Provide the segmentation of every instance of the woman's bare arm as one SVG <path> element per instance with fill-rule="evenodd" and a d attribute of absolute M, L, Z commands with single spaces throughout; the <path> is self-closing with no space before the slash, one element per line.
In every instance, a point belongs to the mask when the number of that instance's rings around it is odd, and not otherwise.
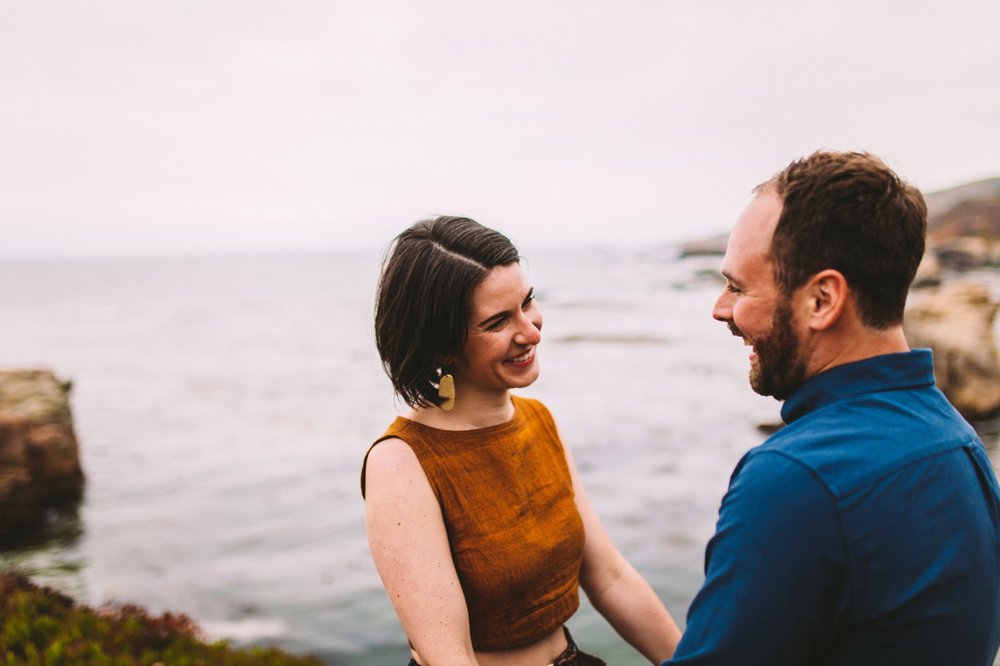
<path fill-rule="evenodd" d="M 473 666 L 477 664 L 471 642 L 467 606 L 453 563 L 440 507 L 417 457 L 404 441 L 395 438 L 379 443 L 368 455 L 366 471 L 366 526 L 370 549 L 376 566 L 392 605 L 424 666 Z"/>

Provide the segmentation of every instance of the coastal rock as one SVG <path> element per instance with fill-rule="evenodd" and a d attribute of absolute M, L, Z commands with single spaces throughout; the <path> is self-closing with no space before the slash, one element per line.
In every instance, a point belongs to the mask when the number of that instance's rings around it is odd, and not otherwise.
<path fill-rule="evenodd" d="M 698 240 L 694 240 L 683 243 L 680 247 L 680 254 L 681 258 L 695 256 L 721 256 L 725 254 L 729 236 L 728 232 L 722 234 Z"/>
<path fill-rule="evenodd" d="M 935 253 L 941 264 L 949 268 L 960 271 L 969 270 L 986 266 L 1000 266 L 1000 241 L 988 237 L 960 236 L 946 240 L 937 240 Z"/>
<path fill-rule="evenodd" d="M 32 370 L 28 371 L 0 371 L 0 534 L 37 523 L 44 517 L 46 509 L 59 502 L 78 499 L 82 493 L 84 481 L 68 398 L 70 385 L 59 381 L 50 371 Z"/>
<path fill-rule="evenodd" d="M 1000 199 L 1000 178 L 993 178 L 963 184 L 952 188 L 925 194 L 929 219 L 934 221 L 930 226 L 935 226 L 937 221 L 946 213 L 963 202 L 981 200 Z"/>
<path fill-rule="evenodd" d="M 988 419 L 1000 414 L 1000 357 L 994 332 L 994 319 L 1000 306 L 991 300 L 988 289 L 980 284 L 968 282 L 953 282 L 940 287 L 915 292 L 907 306 L 904 326 L 910 347 L 930 347 L 934 353 L 934 367 L 937 384 L 960 413 L 970 420 Z"/>
<path fill-rule="evenodd" d="M 936 286 L 940 285 L 942 280 L 941 271 L 941 262 L 939 261 L 936 249 L 929 241 L 926 250 L 919 265 L 914 279 L 912 284 L 912 288 L 920 288 Z"/>
<path fill-rule="evenodd" d="M 944 267 L 956 270 L 966 270 L 987 266 L 1000 266 L 1000 178 L 978 182 L 927 195 L 928 211 L 928 239 L 933 244 L 936 255 Z"/>

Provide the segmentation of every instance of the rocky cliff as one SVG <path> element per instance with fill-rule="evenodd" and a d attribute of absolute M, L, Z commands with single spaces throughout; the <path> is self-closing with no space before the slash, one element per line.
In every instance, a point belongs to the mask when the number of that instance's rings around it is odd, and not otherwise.
<path fill-rule="evenodd" d="M 1000 177 L 968 184 L 927 195 L 928 211 L 928 250 L 934 253 L 943 267 L 958 270 L 966 270 L 986 266 L 1000 266 Z"/>
<path fill-rule="evenodd" d="M 78 499 L 82 494 L 84 479 L 79 460 L 79 451 L 68 398 L 70 387 L 68 383 L 60 382 L 50 371 L 34 370 L 0 371 L 0 536 L 22 527 L 38 523 L 50 507 L 61 502 Z"/>

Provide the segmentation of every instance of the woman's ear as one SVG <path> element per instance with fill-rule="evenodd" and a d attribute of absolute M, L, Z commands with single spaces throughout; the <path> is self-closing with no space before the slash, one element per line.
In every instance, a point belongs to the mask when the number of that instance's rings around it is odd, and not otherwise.
<path fill-rule="evenodd" d="M 802 290 L 803 296 L 807 299 L 806 320 L 810 328 L 814 330 L 827 330 L 836 324 L 843 314 L 849 295 L 849 287 L 846 279 L 842 273 L 833 269 L 827 269 L 817 273 L 811 277 Z"/>
<path fill-rule="evenodd" d="M 446 357 L 439 360 L 436 365 L 439 370 L 444 374 L 449 374 L 453 369 L 455 365 L 455 357 L 450 355 Z"/>

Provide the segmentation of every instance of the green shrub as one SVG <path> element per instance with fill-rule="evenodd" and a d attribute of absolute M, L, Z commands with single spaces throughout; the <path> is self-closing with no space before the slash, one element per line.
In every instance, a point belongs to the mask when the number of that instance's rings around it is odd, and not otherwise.
<path fill-rule="evenodd" d="M 197 626 L 188 616 L 168 612 L 158 616 L 151 615 L 140 607 L 132 605 L 107 605 L 96 610 L 78 604 L 59 592 L 35 585 L 23 575 L 13 572 L 2 572 L 0 576 L 0 663 L 4 666 L 68 666 L 79 664 L 106 666 L 160 665 L 165 666 L 318 666 L 322 663 L 313 657 L 297 657 L 273 648 L 234 649 L 223 642 L 207 643 L 202 640 Z"/>

